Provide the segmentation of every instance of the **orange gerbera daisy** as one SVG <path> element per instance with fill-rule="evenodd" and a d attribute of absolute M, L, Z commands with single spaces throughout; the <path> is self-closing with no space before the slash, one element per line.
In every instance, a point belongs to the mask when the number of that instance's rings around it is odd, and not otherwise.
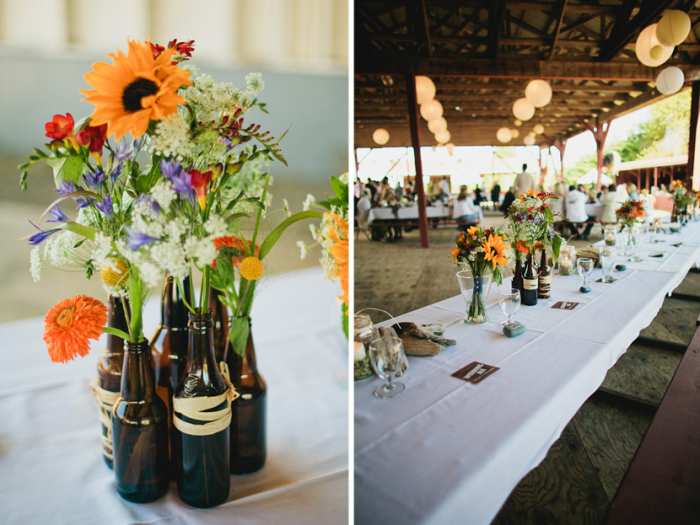
<path fill-rule="evenodd" d="M 507 249 L 507 244 L 505 243 L 500 235 L 490 235 L 483 246 L 485 259 L 491 261 L 494 269 L 495 269 L 497 264 L 503 266 L 507 264 L 507 257 L 505 253 Z"/>
<path fill-rule="evenodd" d="M 327 249 L 331 255 L 333 255 L 335 264 L 334 275 L 338 278 L 343 294 L 337 297 L 347 305 L 349 304 L 349 253 L 348 224 L 343 218 L 333 212 L 329 214 L 330 220 L 329 237 L 335 244 Z"/>
<path fill-rule="evenodd" d="M 527 256 L 529 253 L 529 249 L 524 241 L 517 241 L 516 245 L 516 249 Z"/>
<path fill-rule="evenodd" d="M 117 54 L 108 54 L 113 60 L 113 66 L 103 62 L 93 63 L 93 70 L 85 75 L 86 80 L 95 90 L 80 90 L 86 96 L 86 100 L 96 106 L 91 123 L 92 127 L 108 124 L 108 136 L 114 134 L 117 141 L 129 131 L 135 139 L 145 133 L 151 120 L 158 120 L 165 116 L 176 112 L 178 105 L 184 104 L 184 99 L 175 93 L 182 85 L 192 85 L 188 73 L 178 67 L 171 64 L 172 49 L 165 50 L 155 59 L 149 42 L 128 41 L 128 57 L 117 49 Z"/>
<path fill-rule="evenodd" d="M 224 247 L 231 248 L 232 254 L 232 258 L 233 268 L 238 267 L 247 255 L 247 250 L 250 246 L 250 241 L 246 241 L 240 237 L 232 236 L 224 236 L 214 239 L 214 244 L 218 251 L 219 250 Z M 257 258 L 259 254 L 260 246 L 256 244 L 254 254 Z"/>
<path fill-rule="evenodd" d="M 103 332 L 102 327 L 106 325 L 108 320 L 108 311 L 104 304 L 97 300 L 84 295 L 80 295 L 60 302 L 47 313 L 44 322 L 45 329 L 43 338 L 47 345 L 50 358 L 54 362 L 65 362 L 74 359 L 76 355 L 85 356 L 89 351 L 89 339 L 98 339 Z"/>

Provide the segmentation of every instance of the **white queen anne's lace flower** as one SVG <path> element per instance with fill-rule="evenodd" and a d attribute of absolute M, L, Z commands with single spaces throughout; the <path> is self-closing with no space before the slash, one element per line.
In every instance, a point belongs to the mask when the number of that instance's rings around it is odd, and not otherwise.
<path fill-rule="evenodd" d="M 30 257 L 30 271 L 34 281 L 37 282 L 41 279 L 42 262 L 41 253 L 40 254 L 41 246 L 37 246 L 31 250 Z"/>
<path fill-rule="evenodd" d="M 190 135 L 190 128 L 188 123 L 184 117 L 178 113 L 173 113 L 162 118 L 159 122 L 156 128 L 155 134 L 150 145 L 154 152 L 161 154 L 166 157 L 172 157 L 181 160 L 186 157 L 191 155 L 195 147 Z"/>

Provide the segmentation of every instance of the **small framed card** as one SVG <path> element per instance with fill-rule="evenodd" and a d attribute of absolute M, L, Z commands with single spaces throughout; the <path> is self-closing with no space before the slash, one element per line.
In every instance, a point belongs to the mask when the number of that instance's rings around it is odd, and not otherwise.
<path fill-rule="evenodd" d="M 603 281 L 602 278 L 599 279 L 594 282 L 600 283 L 611 284 L 617 281 L 618 280 L 614 278 L 610 281 Z"/>
<path fill-rule="evenodd" d="M 556 303 L 550 308 L 557 309 L 572 310 L 576 308 L 580 303 L 576 302 L 570 302 L 560 301 Z"/>
<path fill-rule="evenodd" d="M 452 376 L 470 383 L 475 384 L 479 383 L 500 369 L 501 368 L 477 362 L 472 362 L 472 363 L 452 374 Z"/>
<path fill-rule="evenodd" d="M 659 253 L 650 254 L 649 257 L 656 258 L 660 258 L 664 257 L 665 253 L 666 252 L 657 252 Z"/>

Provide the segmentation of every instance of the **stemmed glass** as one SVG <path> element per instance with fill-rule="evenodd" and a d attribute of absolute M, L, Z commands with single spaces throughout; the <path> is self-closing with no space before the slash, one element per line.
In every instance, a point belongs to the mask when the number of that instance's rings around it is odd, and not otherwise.
<path fill-rule="evenodd" d="M 405 357 L 402 341 L 397 337 L 377 339 L 371 342 L 369 346 L 369 355 L 371 364 L 377 376 L 386 381 L 386 384 L 379 387 L 373 392 L 375 396 L 383 399 L 392 398 L 402 393 L 405 389 L 405 385 L 401 383 L 392 383 L 392 381 L 402 369 Z"/>
<path fill-rule="evenodd" d="M 500 324 L 500 326 L 504 326 L 515 323 L 513 320 L 514 315 L 518 310 L 521 304 L 520 290 L 513 288 L 499 291 L 499 304 L 502 312 L 508 319 Z"/>
<path fill-rule="evenodd" d="M 589 283 L 587 279 L 593 268 L 593 261 L 591 258 L 579 257 L 577 260 L 577 271 L 582 280 L 579 284 L 581 286 L 589 286 Z"/>

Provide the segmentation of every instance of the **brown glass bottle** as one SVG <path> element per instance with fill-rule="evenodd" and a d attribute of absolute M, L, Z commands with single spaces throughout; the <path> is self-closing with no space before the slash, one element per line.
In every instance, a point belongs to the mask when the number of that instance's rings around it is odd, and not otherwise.
<path fill-rule="evenodd" d="M 547 252 L 546 247 L 541 250 L 541 261 L 538 270 L 538 299 L 549 299 L 551 296 L 551 291 L 552 273 L 551 268 L 547 263 Z"/>
<path fill-rule="evenodd" d="M 145 340 L 139 343 L 127 343 L 121 385 L 120 397 L 115 404 L 112 419 L 112 430 L 114 449 L 114 468 L 117 492 L 126 500 L 138 503 L 153 501 L 161 497 L 167 492 L 169 483 L 167 409 L 155 391 L 155 384 L 149 343 Z"/>
<path fill-rule="evenodd" d="M 192 506 L 201 508 L 215 506 L 227 501 L 230 489 L 230 481 L 229 426 L 217 433 L 203 436 L 190 435 L 175 429 L 173 433 L 175 440 L 173 451 L 178 454 L 178 470 L 176 474 L 178 494 L 182 501 Z M 209 311 L 205 314 L 189 314 L 189 339 L 187 360 L 181 381 L 174 394 L 174 398 L 214 397 L 223 394 L 227 388 L 215 359 L 213 341 L 213 326 L 212 315 Z M 186 422 L 196 424 L 200 423 L 178 414 Z M 224 408 L 229 401 L 225 401 L 213 410 L 219 410 Z"/>
<path fill-rule="evenodd" d="M 97 370 L 99 387 L 110 392 L 119 393 L 121 386 L 122 369 L 124 361 L 124 340 L 116 335 L 107 334 L 107 348 L 99 355 Z M 124 308 L 124 304 L 119 296 L 111 295 L 109 299 L 109 309 L 108 326 L 127 332 L 128 328 Z M 113 467 L 111 437 L 111 429 L 102 424 L 103 446 L 103 455 L 105 463 L 111 468 Z M 111 409 L 105 414 L 111 418 Z M 100 410 L 106 410 L 101 407 Z"/>
<path fill-rule="evenodd" d="M 266 383 L 258 371 L 252 333 L 252 328 L 249 320 L 249 332 L 244 355 L 238 355 L 229 342 L 226 351 L 226 362 L 229 368 L 232 383 L 240 396 L 232 403 L 232 415 L 230 435 L 231 474 L 245 474 L 254 472 L 262 468 L 266 459 L 266 396 L 267 392 Z"/>
<path fill-rule="evenodd" d="M 225 353 L 229 334 L 229 315 L 227 306 L 222 303 L 219 299 L 225 293 L 214 288 L 210 288 L 208 307 L 212 311 L 214 347 L 216 360 L 217 364 L 224 360 Z"/>
<path fill-rule="evenodd" d="M 534 254 L 528 254 L 525 265 L 523 277 L 523 290 L 521 294 L 521 303 L 524 305 L 532 306 L 537 304 L 538 292 L 538 273 Z"/>
<path fill-rule="evenodd" d="M 520 291 L 522 297 L 523 287 L 523 267 L 521 259 L 515 259 L 514 273 L 512 281 L 512 288 Z"/>

